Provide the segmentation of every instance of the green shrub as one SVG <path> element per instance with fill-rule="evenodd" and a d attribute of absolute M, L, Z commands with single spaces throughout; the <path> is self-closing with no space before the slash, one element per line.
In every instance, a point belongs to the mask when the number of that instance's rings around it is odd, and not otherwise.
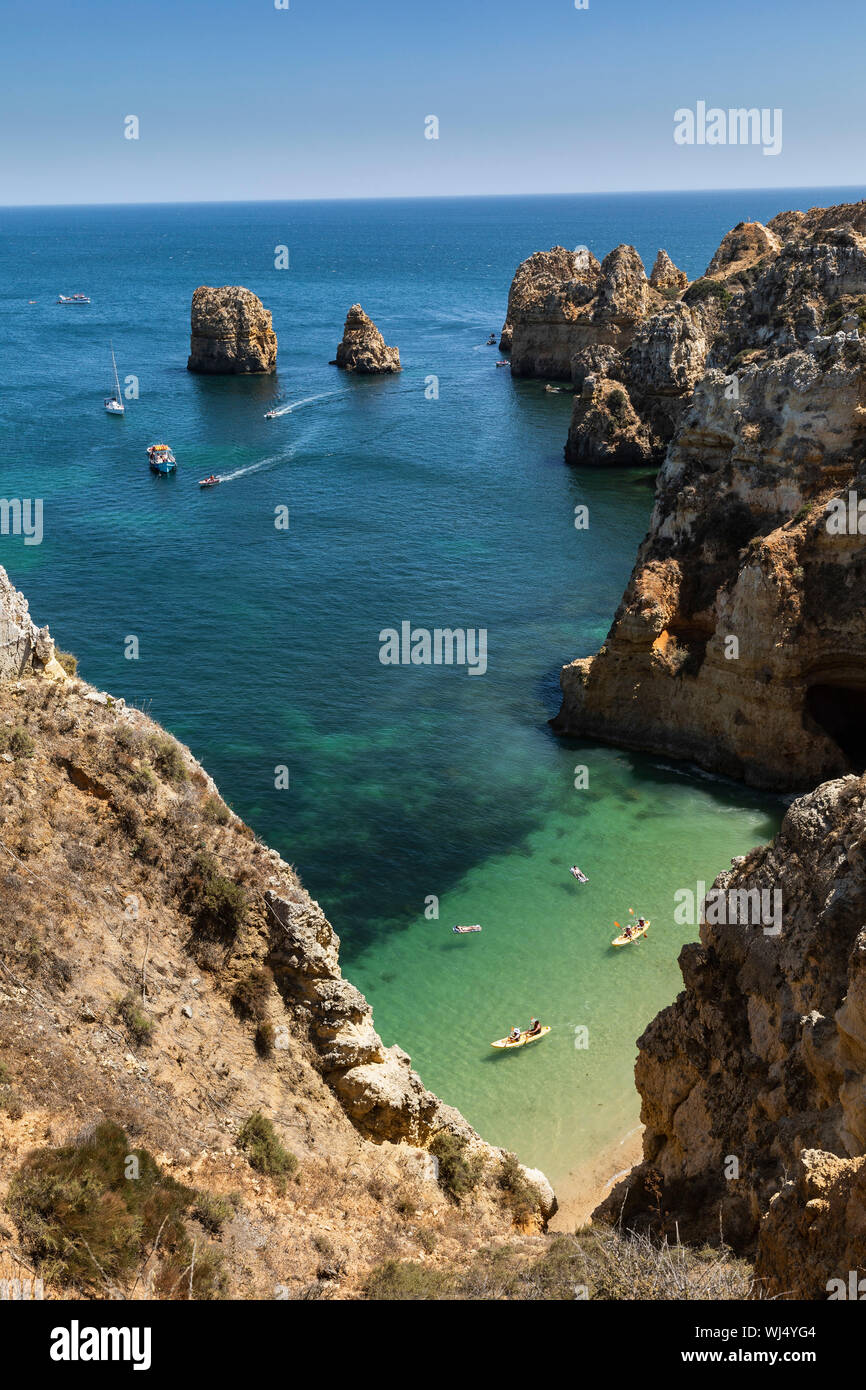
<path fill-rule="evenodd" d="M 264 1022 L 273 982 L 272 972 L 266 966 L 253 971 L 235 987 L 231 1001 L 236 1012 L 243 1018 L 252 1019 L 259 1023 Z"/>
<path fill-rule="evenodd" d="M 297 1158 L 283 1146 L 270 1119 L 260 1112 L 255 1112 L 244 1123 L 237 1137 L 237 1146 L 244 1151 L 251 1166 L 260 1173 L 282 1180 L 294 1174 L 298 1166 Z"/>
<path fill-rule="evenodd" d="M 213 1234 L 218 1234 L 222 1226 L 233 1214 L 232 1204 L 227 1198 L 213 1193 L 198 1191 L 195 1196 L 195 1200 L 191 1213 L 192 1217 Z"/>
<path fill-rule="evenodd" d="M 163 779 L 172 782 L 185 782 L 188 777 L 185 761 L 179 745 L 174 739 L 161 735 L 154 735 L 149 741 L 149 753 L 153 766 Z"/>
<path fill-rule="evenodd" d="M 130 1035 L 138 1045 L 145 1046 L 151 1043 L 154 1026 L 153 1022 L 146 1016 L 138 1006 L 136 995 L 130 993 L 116 1002 L 116 1016 L 124 1023 Z"/>
<path fill-rule="evenodd" d="M 450 1288 L 451 1282 L 448 1275 L 425 1264 L 408 1261 L 389 1260 L 372 1271 L 368 1278 L 364 1293 L 366 1300 L 391 1301 L 439 1300 L 445 1297 Z"/>
<path fill-rule="evenodd" d="M 216 859 L 205 851 L 200 851 L 192 858 L 184 892 L 185 902 L 193 913 L 196 929 L 204 934 L 232 940 L 242 924 L 246 913 L 247 899 L 243 889 L 232 880 L 221 874 Z"/>
<path fill-rule="evenodd" d="M 506 1153 L 497 1180 L 516 1224 L 522 1224 L 538 1212 L 538 1196 L 527 1180 L 516 1156 L 512 1153 Z"/>
<path fill-rule="evenodd" d="M 606 405 L 609 412 L 616 420 L 621 422 L 627 417 L 628 409 L 628 400 L 624 391 L 619 388 L 614 388 L 608 394 L 606 400 Z"/>
<path fill-rule="evenodd" d="M 208 822 L 222 826 L 228 825 L 232 818 L 230 810 L 219 796 L 211 795 L 206 798 L 202 806 L 202 816 Z"/>
<path fill-rule="evenodd" d="M 17 727 L 12 730 L 8 740 L 8 751 L 16 757 L 30 757 L 35 749 L 35 742 L 25 728 Z"/>
<path fill-rule="evenodd" d="M 156 779 L 149 765 L 143 764 L 128 774 L 127 780 L 132 791 L 139 795 L 146 796 L 152 793 L 156 786 Z"/>
<path fill-rule="evenodd" d="M 477 1187 L 482 1175 L 484 1163 L 483 1156 L 479 1154 L 469 1159 L 466 1154 L 467 1140 L 444 1129 L 436 1135 L 429 1146 L 429 1151 L 438 1161 L 438 1183 L 455 1201 L 459 1201 Z"/>
<path fill-rule="evenodd" d="M 55 648 L 55 657 L 58 662 L 67 675 L 73 677 L 77 674 L 78 659 L 71 653 Z"/>
<path fill-rule="evenodd" d="M 162 1171 L 147 1149 L 131 1149 L 126 1133 L 117 1124 L 102 1122 L 75 1144 L 33 1151 L 11 1180 L 7 1206 L 29 1255 L 52 1280 L 104 1298 L 111 1287 L 128 1280 L 156 1244 L 157 1270 L 154 1289 L 159 1297 L 182 1298 L 192 1297 L 219 1298 L 225 1283 L 218 1252 L 197 1249 L 192 1268 L 192 1246 L 183 1222 L 196 1194 Z"/>
<path fill-rule="evenodd" d="M 690 306 L 715 298 L 720 302 L 723 307 L 729 303 L 732 297 L 731 293 L 723 282 L 713 279 L 702 277 L 691 284 L 685 291 L 683 295 L 683 301 Z"/>

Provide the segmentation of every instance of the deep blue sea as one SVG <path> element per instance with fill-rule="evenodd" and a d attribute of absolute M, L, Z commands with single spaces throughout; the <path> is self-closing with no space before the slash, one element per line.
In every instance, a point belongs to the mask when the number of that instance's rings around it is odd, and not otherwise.
<path fill-rule="evenodd" d="M 549 732 L 562 661 L 593 652 L 605 636 L 652 509 L 652 476 L 644 471 L 574 471 L 562 463 L 571 396 L 545 394 L 543 382 L 513 381 L 484 340 L 500 328 L 515 266 L 535 250 L 585 244 L 600 258 L 621 241 L 634 243 L 649 269 L 660 245 L 693 277 L 702 272 L 722 235 L 738 221 L 863 196 L 858 189 L 765 192 L 0 210 L 0 311 L 5 349 L 0 387 L 0 496 L 44 499 L 44 543 L 0 536 L 0 561 L 89 681 L 142 706 L 193 748 L 235 809 L 294 865 L 341 935 L 344 970 L 370 997 L 382 1036 L 407 1048 L 426 1082 L 494 1139 L 560 1180 L 638 1122 L 631 1072 L 636 1035 L 678 989 L 677 952 L 696 931 L 671 924 L 672 892 L 726 868 L 729 858 L 775 833 L 780 804 L 739 787 L 628 753 L 558 741 Z M 187 373 L 190 298 L 197 285 L 245 284 L 271 309 L 280 350 L 276 377 L 208 378 Z M 483 678 L 454 667 L 386 667 L 379 662 L 379 631 L 410 620 L 415 626 L 487 629 L 489 657 Z M 402 374 L 357 380 L 330 366 L 348 307 L 358 300 L 402 355 Z M 542 1044 L 500 1058 L 488 1044 L 534 1012 L 554 1027 Z M 608 950 L 613 924 L 632 907 L 655 920 L 653 939 L 622 953 Z M 102 401 L 110 386 L 110 340 L 122 381 L 134 374 L 141 387 L 122 420 L 105 416 Z M 180 467 L 169 479 L 150 474 L 144 449 L 156 438 L 171 444 Z M 58 292 L 91 295 L 86 308 L 57 306 Z M 589 530 L 573 528 L 575 504 L 590 506 Z M 483 924 L 481 935 L 453 937 L 456 921 Z M 591 878 L 580 890 L 566 872 L 577 861 Z M 576 764 L 590 768 L 589 789 L 574 788 Z M 226 481 L 202 493 L 197 480 L 214 471 Z M 289 247 L 289 269 L 274 269 L 276 247 Z M 277 507 L 289 507 L 289 530 L 274 527 Z M 138 637 L 139 659 L 126 659 L 127 637 Z M 277 790 L 275 769 L 286 766 L 290 787 Z M 439 898 L 439 920 L 423 915 L 429 898 Z M 270 407 L 295 407 L 266 421 Z M 574 1045 L 585 1025 L 589 1048 Z"/>

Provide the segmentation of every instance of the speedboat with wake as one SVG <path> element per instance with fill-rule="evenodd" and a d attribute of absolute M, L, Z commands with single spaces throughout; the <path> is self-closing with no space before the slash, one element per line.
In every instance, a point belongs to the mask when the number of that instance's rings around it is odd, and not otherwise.
<path fill-rule="evenodd" d="M 199 486 L 202 488 L 207 488 L 215 486 L 221 482 L 221 478 L 219 476 L 211 474 L 206 478 L 199 481 Z"/>
<path fill-rule="evenodd" d="M 279 413 L 278 409 L 275 408 L 267 412 L 266 411 L 264 418 L 269 419 L 277 418 Z"/>
<path fill-rule="evenodd" d="M 151 469 L 155 472 L 162 474 L 172 473 L 176 468 L 176 460 L 168 445 L 161 443 L 153 443 L 147 450 Z"/>

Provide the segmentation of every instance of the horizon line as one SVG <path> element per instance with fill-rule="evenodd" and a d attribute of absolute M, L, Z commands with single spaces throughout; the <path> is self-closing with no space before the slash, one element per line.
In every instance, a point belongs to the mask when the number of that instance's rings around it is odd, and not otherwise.
<path fill-rule="evenodd" d="M 65 208 L 156 207 L 187 206 L 224 206 L 229 205 L 343 202 L 349 203 L 393 201 L 398 202 L 414 201 L 419 202 L 454 200 L 475 201 L 512 198 L 556 198 L 633 197 L 735 193 L 761 193 L 861 189 L 866 197 L 866 182 L 862 184 L 812 184 L 743 186 L 739 185 L 698 188 L 679 188 L 530 193 L 485 193 L 393 194 L 350 196 L 338 195 L 298 198 L 241 198 L 163 199 L 150 201 L 25 203 L 0 203 L 1 211 Z"/>

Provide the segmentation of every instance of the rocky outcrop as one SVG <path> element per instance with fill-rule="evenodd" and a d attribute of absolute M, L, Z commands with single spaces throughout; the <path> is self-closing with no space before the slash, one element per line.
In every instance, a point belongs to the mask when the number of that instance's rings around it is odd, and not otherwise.
<path fill-rule="evenodd" d="M 192 297 L 190 352 L 187 366 L 189 371 L 206 374 L 237 374 L 272 373 L 276 370 L 277 339 L 272 326 L 271 315 L 258 297 L 246 288 L 235 286 L 212 287 L 199 286 Z"/>
<path fill-rule="evenodd" d="M 601 263 L 584 247 L 570 253 L 561 246 L 532 256 L 518 267 L 509 295 L 507 314 L 500 347 L 510 351 L 513 375 L 570 380 L 580 393 L 588 375 L 594 378 L 593 394 L 577 394 L 565 454 L 569 464 L 644 463 L 660 459 L 695 381 L 702 375 L 711 338 L 720 316 L 715 305 L 678 303 L 689 280 L 660 249 L 649 281 L 635 248 L 624 244 L 611 251 Z M 625 429 L 596 406 L 612 391 L 614 402 L 627 395 L 629 419 Z"/>
<path fill-rule="evenodd" d="M 777 839 L 740 860 L 718 878 L 705 901 L 698 943 L 683 947 L 679 960 L 686 989 L 652 1021 L 640 1040 L 635 1074 L 645 1127 L 643 1164 L 617 1187 L 596 1214 L 599 1218 L 680 1230 L 686 1240 L 726 1240 L 739 1250 L 758 1250 L 757 1270 L 770 1292 L 824 1298 L 826 1282 L 866 1263 L 866 1225 L 862 1216 L 863 1160 L 844 1162 L 866 1151 L 866 780 L 850 777 L 827 783 L 790 806 Z"/>
<path fill-rule="evenodd" d="M 338 367 L 361 374 L 373 374 L 399 372 L 401 367 L 398 347 L 387 346 L 381 333 L 359 304 L 355 304 L 349 310 L 345 323 L 343 337 L 338 347 L 335 362 Z"/>
<path fill-rule="evenodd" d="M 676 267 L 667 252 L 663 249 L 659 249 L 649 280 L 650 286 L 654 289 L 662 291 L 667 290 L 678 292 L 685 289 L 688 285 L 688 277 L 685 272 Z"/>
<path fill-rule="evenodd" d="M 628 383 L 633 373 L 654 390 L 656 409 L 675 419 L 684 392 L 687 400 L 659 476 L 650 528 L 607 640 L 597 655 L 567 664 L 560 679 L 564 698 L 555 728 L 686 759 L 764 787 L 805 788 L 824 778 L 866 768 L 866 741 L 860 733 L 866 711 L 866 624 L 857 595 L 866 573 L 866 547 L 849 494 L 866 498 L 866 348 L 857 331 L 861 311 L 866 318 L 866 242 L 844 207 L 833 216 L 813 213 L 796 221 L 784 240 L 778 218 L 767 230 L 750 223 L 728 236 L 710 266 L 719 278 L 693 282 L 683 300 L 638 329 L 630 348 L 630 371 L 619 371 L 635 410 L 648 422 Z M 596 461 L 589 450 L 582 397 L 576 403 L 569 449 L 576 461 Z"/>
<path fill-rule="evenodd" d="M 29 671 L 63 677 L 64 673 L 56 659 L 54 644 L 47 627 L 38 628 L 30 616 L 27 600 L 11 583 L 4 569 L 0 568 L 0 681 L 14 679 Z"/>
<path fill-rule="evenodd" d="M 861 1301 L 866 1297 L 866 1156 L 846 1161 L 823 1151 L 802 1150 L 794 1165 L 792 1177 L 773 1198 L 761 1225 L 755 1272 L 758 1288 L 769 1297 L 840 1301 L 850 1299 Z"/>

